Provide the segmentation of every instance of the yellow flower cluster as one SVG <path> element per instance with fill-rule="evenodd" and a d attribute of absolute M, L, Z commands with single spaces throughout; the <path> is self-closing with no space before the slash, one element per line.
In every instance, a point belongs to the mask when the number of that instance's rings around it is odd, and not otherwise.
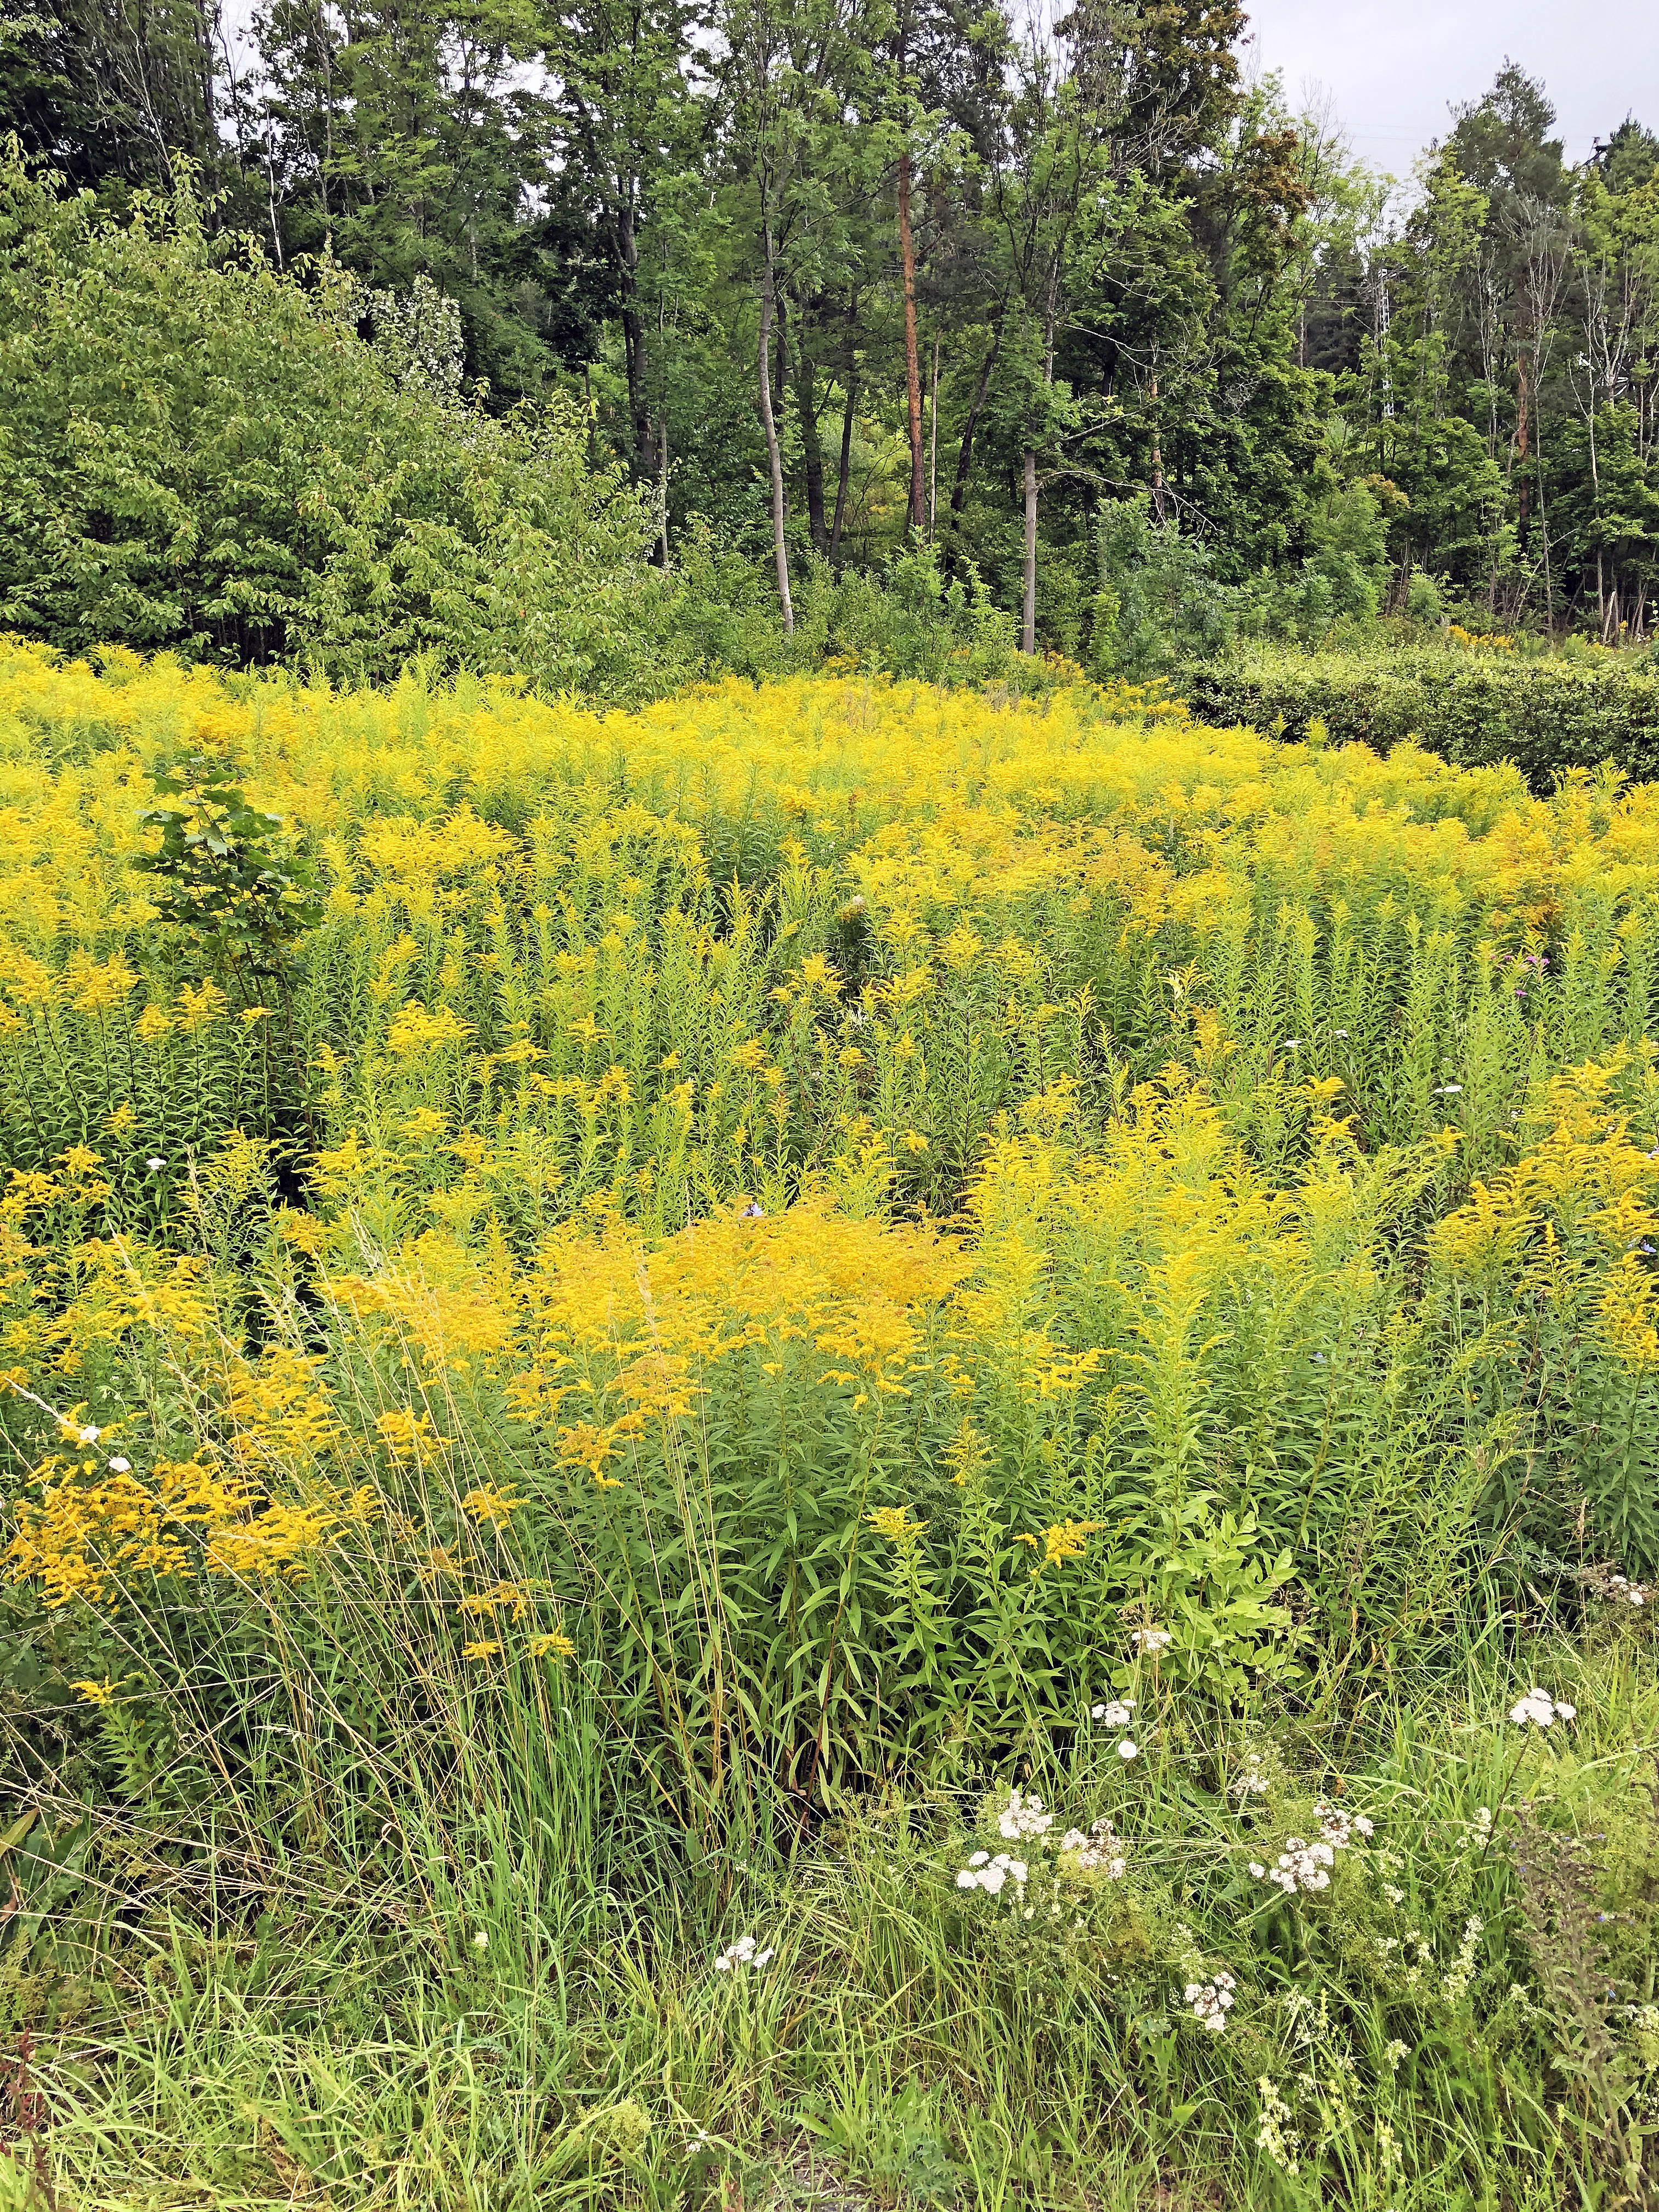
<path fill-rule="evenodd" d="M 953 1543 L 1032 1609 L 1063 1605 L 1117 1541 L 1124 1466 L 1185 1502 L 1286 1466 L 1306 1503 L 1358 1418 L 1321 1396 L 1361 1353 L 1420 1378 L 1442 1344 L 1500 1364 L 1543 1311 L 1633 1390 L 1658 1371 L 1651 1016 L 1659 967 L 1659 789 L 1580 776 L 1540 799 L 1513 773 L 1199 728 L 1178 707 L 1079 687 L 1027 703 L 844 678 L 717 686 L 624 717 L 482 681 L 348 694 L 113 658 L 102 675 L 10 641 L 0 665 L 0 1121 L 13 1166 L 0 1200 L 0 1355 L 40 1389 L 98 1376 L 190 1441 L 137 1472 L 59 1449 L 9 1510 L 7 1567 L 58 1603 L 106 1604 L 148 1577 L 233 1577 L 274 1604 L 287 1577 L 368 1563 L 443 1607 L 463 1657 L 573 1657 L 559 1607 L 661 1606 L 622 1648 L 668 1711 L 659 1651 L 692 1620 L 716 1663 L 764 1618 L 806 1639 L 859 1546 L 921 1583 Z M 233 979 L 162 986 L 138 819 L 157 767 L 182 749 L 213 751 L 317 860 L 324 907 L 280 1010 L 240 1004 Z M 787 1555 L 779 1582 L 725 1603 L 723 1578 Z M 301 1080 L 311 1143 L 289 1174 Z M 845 1680 L 838 1646 L 811 1680 Z"/>
<path fill-rule="evenodd" d="M 147 1476 L 85 1458 L 66 1460 L 54 1455 L 35 1473 L 38 1496 L 18 1504 L 15 1531 L 3 1556 L 15 1580 L 38 1579 L 47 1604 L 58 1607 L 76 1599 L 99 1603 L 126 1584 L 149 1577 L 191 1579 L 204 1570 L 242 1577 L 297 1575 L 342 1519 L 319 1504 L 258 1500 L 242 1483 L 197 1457 L 186 1462 L 159 1461 Z"/>

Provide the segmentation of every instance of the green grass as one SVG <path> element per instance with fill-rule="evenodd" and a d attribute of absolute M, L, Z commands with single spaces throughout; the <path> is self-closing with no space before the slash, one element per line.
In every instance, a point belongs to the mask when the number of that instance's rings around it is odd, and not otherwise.
<path fill-rule="evenodd" d="M 46 2170 L 60 2207 L 452 2207 L 779 2203 L 827 2191 L 855 2203 L 1117 2207 L 1191 2203 L 1511 2207 L 1646 2202 L 1608 2168 L 1614 2119 L 1547 2088 L 1542 2063 L 1559 2029 L 1537 2017 L 1538 1957 L 1526 1938 L 1516 1808 L 1601 1840 L 1594 1911 L 1621 1909 L 1619 1966 L 1652 1989 L 1659 1830 L 1650 1800 L 1659 1697 L 1653 1638 L 1635 1620 L 1578 1645 L 1534 1640 L 1530 1672 L 1580 1707 L 1572 1738 L 1511 1725 L 1516 1661 L 1490 1638 L 1430 1691 L 1316 1741 L 1287 1725 L 1251 1736 L 1279 1779 L 1258 1813 L 1212 1787 L 1218 1758 L 1237 1766 L 1248 1727 L 1218 1742 L 1171 1727 L 1127 1765 L 1097 1743 L 1036 1780 L 1057 1807 L 1113 1811 L 1131 1864 L 1084 1943 L 1069 1948 L 954 1883 L 976 1802 L 949 1791 L 851 1806 L 800 1838 L 754 1836 L 705 1854 L 641 1814 L 623 1761 L 595 1759 L 581 1717 L 535 1748 L 482 1742 L 447 1805 L 428 1805 L 387 1848 L 380 1881 L 329 1891 L 320 1869 L 232 1852 L 126 1924 L 112 1893 L 6 1953 L 0 1985 L 12 2030 L 32 2029 Z M 1291 1902 L 1243 1875 L 1240 1863 L 1308 1796 L 1310 1776 L 1370 1814 L 1403 1903 L 1390 1914 L 1372 1873 L 1343 1863 L 1328 1895 Z M 1183 2008 L 1171 1954 L 1186 1947 L 1237 1972 L 1242 1991 L 1224 2035 L 1209 2035 Z M 1264 2074 L 1293 2109 L 1301 2174 L 1273 2166 L 1256 2146 Z M 1382 1927 L 1418 1929 L 1429 1953 L 1414 1998 L 1375 1959 Z M 778 1953 L 761 1973 L 715 1972 L 720 1946 L 749 1931 Z M 1472 1918 L 1480 1922 L 1467 1990 L 1444 1989 Z M 3 2203 L 31 2202 L 21 2145 Z M 1577 1923 L 1553 1931 L 1563 1954 L 1587 1940 Z"/>

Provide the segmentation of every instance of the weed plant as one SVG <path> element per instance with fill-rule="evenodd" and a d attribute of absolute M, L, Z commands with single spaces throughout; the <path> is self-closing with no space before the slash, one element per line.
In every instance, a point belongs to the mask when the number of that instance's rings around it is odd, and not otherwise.
<path fill-rule="evenodd" d="M 720 687 L 609 717 L 483 681 L 345 693 L 107 655 L 99 671 L 15 644 L 1 651 L 0 1359 L 5 1364 L 0 1957 L 0 2185 L 19 2205 L 759 2203 L 832 2191 L 856 2203 L 1650 2205 L 1659 2088 L 1656 1416 L 1659 798 L 1606 776 L 1536 798 L 1514 772 L 1206 730 L 1147 694 L 1074 688 L 1035 700 L 847 678 Z"/>

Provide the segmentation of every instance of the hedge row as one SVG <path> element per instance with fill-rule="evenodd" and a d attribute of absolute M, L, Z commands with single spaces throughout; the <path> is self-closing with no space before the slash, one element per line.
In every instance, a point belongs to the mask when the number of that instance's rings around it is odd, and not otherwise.
<path fill-rule="evenodd" d="M 1241 724 L 1301 739 L 1318 718 L 1334 743 L 1362 741 L 1382 750 L 1409 737 L 1455 763 L 1472 766 L 1512 759 L 1536 790 L 1546 791 L 1562 771 L 1611 761 L 1634 781 L 1659 781 L 1659 662 L 1645 654 L 1537 657 L 1410 647 L 1389 655 L 1252 647 L 1185 670 L 1178 684 L 1195 717 L 1214 726 Z"/>

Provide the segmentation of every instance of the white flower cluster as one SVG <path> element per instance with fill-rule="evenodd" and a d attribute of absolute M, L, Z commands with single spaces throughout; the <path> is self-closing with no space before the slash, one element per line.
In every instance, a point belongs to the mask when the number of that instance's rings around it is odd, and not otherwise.
<path fill-rule="evenodd" d="M 1218 2033 L 1224 2030 L 1226 2024 L 1226 2014 L 1234 2003 L 1235 1979 L 1229 1972 L 1220 1971 L 1207 1984 L 1190 1983 L 1185 1986 L 1184 2001 L 1206 2028 Z"/>
<path fill-rule="evenodd" d="M 1476 1950 L 1484 1929 L 1484 1923 L 1479 1916 L 1471 1915 L 1467 1920 L 1459 1949 L 1450 1968 L 1441 1978 L 1441 1993 L 1448 2005 L 1455 2005 L 1465 1995 L 1474 1975 Z"/>
<path fill-rule="evenodd" d="M 1299 2136 L 1291 2124 L 1293 2113 L 1270 2076 L 1263 2075 L 1258 2081 L 1261 2106 L 1256 2144 L 1273 2163 L 1292 2176 L 1298 2172 Z"/>
<path fill-rule="evenodd" d="M 1048 1917 L 1060 1917 L 1061 1875 L 1104 1873 L 1108 1880 L 1121 1880 L 1127 1870 L 1127 1854 L 1109 1818 L 1097 1819 L 1087 1831 L 1073 1826 L 1057 1841 L 1050 1832 L 1056 1819 L 1038 1797 L 1012 1788 L 997 1815 L 998 1832 L 1006 1842 L 1031 1844 L 1038 1852 L 1057 1851 L 1063 1863 L 1047 1862 L 1050 1885 Z M 1032 1871 L 1026 1860 L 1005 1851 L 994 1855 L 983 1849 L 975 1850 L 956 1875 L 957 1887 L 965 1891 L 980 1890 L 995 1897 L 1012 1881 L 1026 1920 L 1036 1917 L 1036 1904 L 1026 1905 L 1025 1890 Z"/>
<path fill-rule="evenodd" d="M 1133 1698 L 1110 1699 L 1091 1707 L 1091 1718 L 1109 1728 L 1123 1728 L 1129 1724 L 1136 1703 Z"/>
<path fill-rule="evenodd" d="M 1557 1720 L 1570 1722 L 1576 1717 L 1577 1705 L 1553 1698 L 1540 1687 L 1534 1685 L 1510 1711 L 1509 1717 L 1512 1723 L 1524 1728 L 1530 1724 L 1547 1729 Z"/>
<path fill-rule="evenodd" d="M 1368 1838 L 1374 1833 L 1374 1824 L 1368 1816 L 1352 1814 L 1343 1808 L 1334 1807 L 1322 1800 L 1316 1804 L 1315 1812 L 1319 1821 L 1321 1838 L 1336 1849 L 1347 1848 L 1355 1834 Z"/>
<path fill-rule="evenodd" d="M 1121 1880 L 1127 1870 L 1127 1859 L 1110 1820 L 1104 1817 L 1096 1820 L 1086 1832 L 1076 1827 L 1066 1831 L 1059 1848 L 1069 1856 L 1075 1869 L 1087 1873 L 1103 1869 L 1109 1880 Z"/>
<path fill-rule="evenodd" d="M 1316 1838 L 1290 1838 L 1273 1868 L 1253 1861 L 1249 1870 L 1254 1878 L 1275 1883 L 1289 1896 L 1303 1892 L 1318 1892 L 1328 1887 L 1335 1852 L 1349 1846 L 1354 1836 L 1370 1837 L 1375 1825 L 1367 1816 L 1353 1814 L 1320 1800 L 1315 1808 L 1320 1830 Z"/>
<path fill-rule="evenodd" d="M 1044 1836 L 1055 1817 L 1043 1807 L 1042 1801 L 1034 1795 L 1024 1797 L 1018 1788 L 1012 1788 L 1008 1804 L 1000 1812 L 998 1820 L 998 1833 L 1006 1841 L 1028 1841 Z"/>
<path fill-rule="evenodd" d="M 1131 1642 L 1143 1656 L 1154 1656 L 1169 1647 L 1174 1640 L 1173 1632 L 1164 1629 L 1153 1627 L 1135 1629 L 1131 1634 Z"/>
<path fill-rule="evenodd" d="M 1251 1753 L 1247 1757 L 1243 1767 L 1229 1785 L 1231 1791 L 1242 1798 L 1258 1794 L 1265 1794 L 1270 1788 L 1269 1779 L 1262 1769 L 1262 1759 L 1261 1753 Z"/>
<path fill-rule="evenodd" d="M 1028 1863 L 1006 1854 L 992 1855 L 982 1850 L 975 1852 L 957 1876 L 957 1886 L 963 1890 L 981 1889 L 994 1896 L 1000 1893 L 1011 1878 L 1020 1889 L 1028 1879 Z"/>
<path fill-rule="evenodd" d="M 751 1935 L 744 1935 L 720 1952 L 714 1962 L 716 1972 L 732 1972 L 746 1967 L 757 1972 L 763 1970 L 775 1956 L 775 1947 L 757 1948 L 757 1939 Z"/>
<path fill-rule="evenodd" d="M 1581 1584 L 1599 1596 L 1638 1607 L 1645 1605 L 1652 1593 L 1650 1586 L 1636 1582 L 1607 1566 L 1595 1565 L 1581 1571 L 1577 1578 Z"/>
<path fill-rule="evenodd" d="M 1334 1848 L 1322 1840 L 1310 1842 L 1299 1838 L 1291 1838 L 1272 1869 L 1258 1862 L 1249 1863 L 1250 1875 L 1278 1884 L 1289 1896 L 1299 1890 L 1312 1892 L 1329 1887 L 1329 1869 L 1334 1864 Z"/>

